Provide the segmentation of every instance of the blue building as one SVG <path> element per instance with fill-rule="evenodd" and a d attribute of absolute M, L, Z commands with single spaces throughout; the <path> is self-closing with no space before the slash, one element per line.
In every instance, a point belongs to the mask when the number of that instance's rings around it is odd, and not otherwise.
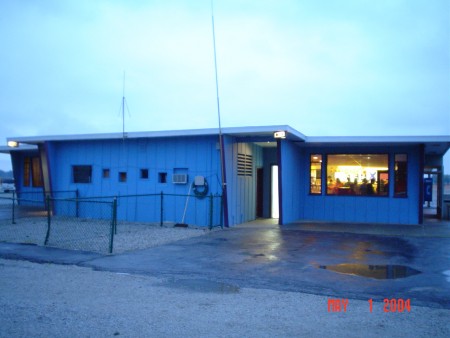
<path fill-rule="evenodd" d="M 186 205 L 198 204 L 197 208 L 189 208 L 188 215 L 196 225 L 208 225 L 206 204 L 200 206 L 200 200 L 208 196 L 224 195 L 222 213 L 215 216 L 215 223 L 222 221 L 230 226 L 260 218 L 278 218 L 280 225 L 301 220 L 348 222 L 406 224 L 422 224 L 424 215 L 423 208 L 425 198 L 424 177 L 434 175 L 438 187 L 432 193 L 436 206 L 436 217 L 442 217 L 443 193 L 443 156 L 450 147 L 450 136 L 398 137 L 308 137 L 288 126 L 222 128 L 223 153 L 218 129 L 168 131 L 8 138 L 9 147 L 1 147 L 0 152 L 11 154 L 14 176 L 18 193 L 35 192 L 77 191 L 79 197 L 129 196 L 155 194 L 194 195 L 191 200 L 179 199 L 166 210 L 176 221 L 186 214 Z M 155 218 L 158 211 L 136 197 L 123 199 L 118 218 L 131 221 L 145 221 Z M 224 163 L 223 177 L 221 163 Z"/>

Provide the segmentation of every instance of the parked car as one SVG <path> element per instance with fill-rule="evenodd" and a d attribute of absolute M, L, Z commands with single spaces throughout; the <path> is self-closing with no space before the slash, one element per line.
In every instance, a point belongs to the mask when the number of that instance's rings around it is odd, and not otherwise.
<path fill-rule="evenodd" d="M 14 179 L 0 179 L 1 184 L 0 188 L 0 192 L 5 193 L 7 193 L 15 191 L 15 188 Z"/>

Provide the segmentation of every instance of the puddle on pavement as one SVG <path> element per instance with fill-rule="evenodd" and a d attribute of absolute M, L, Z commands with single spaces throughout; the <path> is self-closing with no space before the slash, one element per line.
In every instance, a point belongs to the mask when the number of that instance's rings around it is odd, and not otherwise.
<path fill-rule="evenodd" d="M 190 291 L 208 293 L 231 294 L 235 293 L 239 293 L 240 289 L 239 287 L 231 284 L 200 279 L 184 279 L 180 280 L 170 280 L 166 282 L 163 286 L 185 290 Z"/>
<path fill-rule="evenodd" d="M 377 265 L 355 264 L 338 264 L 336 265 L 318 265 L 315 267 L 332 271 L 339 273 L 354 275 L 371 278 L 380 279 L 394 279 L 403 278 L 415 275 L 422 272 L 407 266 L 399 265 Z"/>

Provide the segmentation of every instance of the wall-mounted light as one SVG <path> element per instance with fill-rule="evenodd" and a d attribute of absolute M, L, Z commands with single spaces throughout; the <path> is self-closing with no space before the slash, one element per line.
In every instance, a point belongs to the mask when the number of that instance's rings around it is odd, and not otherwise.
<path fill-rule="evenodd" d="M 286 137 L 286 131 L 278 131 L 274 133 L 274 138 L 277 139 L 285 139 Z"/>
<path fill-rule="evenodd" d="M 8 141 L 7 143 L 8 147 L 18 147 L 19 145 L 20 144 L 16 141 Z"/>

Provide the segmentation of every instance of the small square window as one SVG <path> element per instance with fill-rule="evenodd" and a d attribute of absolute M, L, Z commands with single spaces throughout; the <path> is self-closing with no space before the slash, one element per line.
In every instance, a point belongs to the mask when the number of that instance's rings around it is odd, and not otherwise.
<path fill-rule="evenodd" d="M 119 172 L 119 182 L 126 182 L 127 180 L 127 172 Z"/>
<path fill-rule="evenodd" d="M 165 172 L 160 172 L 158 175 L 158 182 L 161 183 L 167 183 L 167 173 Z"/>
<path fill-rule="evenodd" d="M 143 179 L 148 179 L 149 177 L 149 173 L 148 169 L 141 169 L 140 172 L 140 178 Z"/>
<path fill-rule="evenodd" d="M 102 178 L 110 178 L 110 169 L 103 169 L 102 174 Z"/>
<path fill-rule="evenodd" d="M 88 165 L 73 165 L 72 168 L 73 183 L 91 183 L 92 173 L 92 166 Z"/>

